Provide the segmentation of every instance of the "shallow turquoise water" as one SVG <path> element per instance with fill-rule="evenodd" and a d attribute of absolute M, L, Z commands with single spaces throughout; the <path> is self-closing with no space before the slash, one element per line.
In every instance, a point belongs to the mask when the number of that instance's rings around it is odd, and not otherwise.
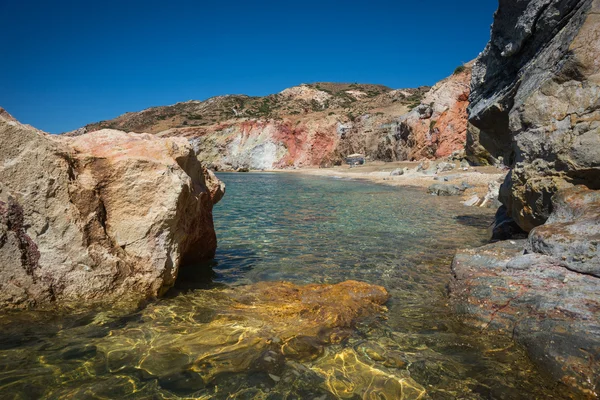
<path fill-rule="evenodd" d="M 357 356 L 342 369 L 343 386 L 353 388 L 345 398 L 400 398 L 365 392 L 356 381 L 359 373 L 403 382 L 409 377 L 427 391 L 423 398 L 444 399 L 503 399 L 562 398 L 557 389 L 534 369 L 521 350 L 506 338 L 466 328 L 453 315 L 446 296 L 450 260 L 456 248 L 484 244 L 493 211 L 462 206 L 454 199 L 429 196 L 421 190 L 389 187 L 362 182 L 286 174 L 249 174 L 219 174 L 227 185 L 227 196 L 213 209 L 219 247 L 211 268 L 187 268 L 168 297 L 134 312 L 99 310 L 58 315 L 39 312 L 0 315 L 0 398 L 92 398 L 96 399 L 139 398 L 149 399 L 182 398 L 334 399 L 326 374 L 318 374 L 326 357 L 341 354 Z M 296 283 L 335 283 L 350 279 L 383 285 L 391 295 L 385 319 L 373 318 L 361 323 L 347 339 L 327 347 L 321 359 L 302 361 L 283 360 L 274 370 L 262 366 L 237 370 L 230 365 L 254 352 L 254 347 L 224 351 L 238 345 L 250 330 L 233 340 L 227 336 L 243 324 L 222 325 L 219 315 L 228 312 L 218 288 L 233 287 L 241 291 L 249 283 L 286 280 Z M 213 360 L 213 372 L 198 367 L 199 353 Z"/>

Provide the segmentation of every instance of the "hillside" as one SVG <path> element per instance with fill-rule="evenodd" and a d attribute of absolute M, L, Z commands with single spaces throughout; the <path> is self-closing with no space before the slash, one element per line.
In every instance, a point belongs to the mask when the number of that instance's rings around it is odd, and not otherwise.
<path fill-rule="evenodd" d="M 208 126 L 226 121 L 257 118 L 280 118 L 332 111 L 341 115 L 345 114 L 348 118 L 377 108 L 392 108 L 392 112 L 402 107 L 417 104 L 429 88 L 394 90 L 382 85 L 326 83 L 316 83 L 302 85 L 286 89 L 279 93 L 261 97 L 254 97 L 243 95 L 229 95 L 213 97 L 204 101 L 192 100 L 167 106 L 154 107 L 138 112 L 128 112 L 114 119 L 85 125 L 86 132 L 107 128 L 139 132 L 156 133 L 172 128 Z"/>
<path fill-rule="evenodd" d="M 238 95 L 217 96 L 203 101 L 192 100 L 167 106 L 154 107 L 138 112 L 129 112 L 114 119 L 90 124 L 65 135 L 72 136 L 107 128 L 127 131 L 152 133 L 164 137 L 182 136 L 188 138 L 210 167 L 216 170 L 257 169 L 272 169 L 307 166 L 328 166 L 341 163 L 344 157 L 351 153 L 364 153 L 368 158 L 387 161 L 442 157 L 463 148 L 466 134 L 466 112 L 470 67 L 461 70 L 434 86 L 394 90 L 382 85 L 347 83 L 316 83 L 299 85 L 265 97 Z M 443 125 L 443 129 L 435 128 L 436 121 L 445 115 L 451 115 L 451 123 Z M 439 138 L 452 137 L 451 145 L 447 146 Z"/>

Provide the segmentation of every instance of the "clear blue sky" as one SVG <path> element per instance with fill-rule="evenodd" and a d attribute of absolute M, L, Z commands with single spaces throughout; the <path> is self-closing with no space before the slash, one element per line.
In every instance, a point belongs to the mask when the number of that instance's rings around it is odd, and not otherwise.
<path fill-rule="evenodd" d="M 391 0 L 347 1 L 311 0 L 297 1 L 223 0 L 219 1 L 137 0 L 106 1 L 92 0 L 0 0 L 0 55 L 0 105 L 21 121 L 53 133 L 75 129 L 88 123 L 115 117 L 125 112 L 194 99 L 202 100 L 215 95 L 236 93 L 267 95 L 301 83 L 322 81 L 376 83 L 396 88 L 430 85 L 452 73 L 455 67 L 476 57 L 489 40 L 489 30 L 497 4 L 497 0 L 449 0 L 411 1 Z"/>

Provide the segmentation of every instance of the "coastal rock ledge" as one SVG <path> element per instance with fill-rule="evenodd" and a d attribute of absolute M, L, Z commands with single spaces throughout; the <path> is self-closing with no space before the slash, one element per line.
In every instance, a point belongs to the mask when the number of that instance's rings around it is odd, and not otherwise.
<path fill-rule="evenodd" d="M 469 112 L 467 154 L 472 163 L 503 162 L 512 169 L 501 187 L 499 198 L 507 215 L 529 236 L 526 240 L 511 240 L 490 244 L 478 249 L 458 251 L 452 266 L 454 277 L 450 285 L 450 294 L 458 311 L 466 322 L 486 330 L 493 329 L 504 331 L 525 347 L 533 361 L 559 381 L 567 385 L 584 398 L 600 398 L 600 71 L 600 0 L 500 0 L 492 28 L 491 40 L 473 67 Z"/>
<path fill-rule="evenodd" d="M 546 224 L 533 230 L 527 240 L 510 240 L 493 243 L 480 248 L 458 251 L 452 263 L 453 280 L 450 285 L 451 297 L 464 321 L 483 330 L 494 329 L 505 332 L 526 348 L 532 361 L 559 381 L 592 398 L 597 398 L 600 383 L 600 192 L 578 186 L 560 192 L 554 196 L 554 212 Z"/>
<path fill-rule="evenodd" d="M 161 295 L 174 284 L 180 267 L 213 257 L 216 247 L 216 239 L 212 218 L 212 207 L 224 195 L 224 185 L 209 171 L 203 167 L 186 138 L 159 139 L 151 135 L 126 133 L 114 130 L 103 130 L 72 138 L 53 136 L 19 123 L 2 109 L 0 119 L 0 308 L 23 308 L 50 304 L 89 303 L 149 298 Z"/>

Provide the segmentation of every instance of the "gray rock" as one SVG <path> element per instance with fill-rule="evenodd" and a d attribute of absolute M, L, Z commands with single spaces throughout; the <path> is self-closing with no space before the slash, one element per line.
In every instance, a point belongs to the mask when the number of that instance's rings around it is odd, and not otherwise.
<path fill-rule="evenodd" d="M 544 223 L 552 211 L 551 197 L 556 192 L 573 184 L 584 184 L 593 189 L 600 189 L 600 94 L 599 67 L 598 24 L 599 0 L 527 0 L 523 1 L 501 0 L 495 18 L 489 43 L 476 62 L 473 70 L 469 111 L 469 126 L 467 141 L 467 155 L 471 162 L 495 164 L 501 157 L 512 170 L 503 186 L 500 199 L 516 222 L 527 231 Z"/>
<path fill-rule="evenodd" d="M 399 176 L 404 175 L 405 171 L 403 169 L 399 168 L 394 170 L 390 173 L 390 176 Z"/>
<path fill-rule="evenodd" d="M 454 163 L 442 162 L 441 162 L 437 164 L 436 169 L 436 173 L 440 173 L 450 171 L 456 168 Z"/>
<path fill-rule="evenodd" d="M 417 106 L 415 110 L 419 115 L 420 120 L 421 119 L 427 119 L 431 118 L 433 114 L 433 110 L 431 106 L 424 104 L 420 104 L 422 105 Z"/>
<path fill-rule="evenodd" d="M 479 196 L 475 195 L 463 202 L 464 205 L 467 206 L 471 207 L 472 206 L 480 206 L 483 201 Z"/>
<path fill-rule="evenodd" d="M 526 243 L 523 239 L 497 242 L 477 249 L 458 250 L 452 265 L 453 279 L 449 285 L 452 302 L 465 323 L 483 330 L 495 329 L 509 334 L 527 350 L 531 360 L 557 380 L 570 386 L 582 398 L 586 398 L 585 393 L 594 392 L 600 385 L 600 309 L 597 296 L 600 291 L 600 279 L 572 271 L 564 266 L 561 260 L 538 253 L 523 254 Z"/>
<path fill-rule="evenodd" d="M 563 191 L 556 194 L 553 199 L 554 211 L 546 223 L 530 232 L 529 240 L 532 250 L 538 253 L 555 257 L 563 261 L 568 268 L 575 271 L 600 277 L 600 191 L 592 191 L 582 186 L 577 186 Z"/>
<path fill-rule="evenodd" d="M 465 151 L 464 149 L 460 150 L 457 150 L 452 152 L 450 156 L 448 158 L 449 161 L 460 161 L 465 160 L 466 156 Z"/>
<path fill-rule="evenodd" d="M 428 193 L 433 194 L 439 196 L 454 196 L 461 195 L 465 190 L 465 188 L 456 185 L 444 184 L 434 184 L 428 187 Z"/>

